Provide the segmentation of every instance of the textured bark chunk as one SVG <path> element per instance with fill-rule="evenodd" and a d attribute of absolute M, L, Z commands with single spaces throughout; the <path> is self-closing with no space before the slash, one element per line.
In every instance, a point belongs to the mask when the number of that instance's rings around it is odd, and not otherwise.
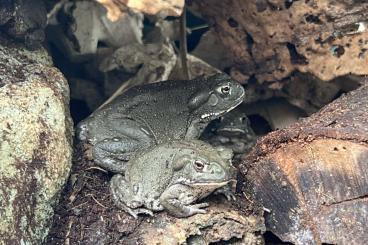
<path fill-rule="evenodd" d="M 368 237 L 365 231 L 368 224 L 368 174 L 366 170 L 368 165 L 368 85 L 338 99 L 307 119 L 301 121 L 285 129 L 273 132 L 259 141 L 251 155 L 243 162 L 242 171 L 253 186 L 249 189 L 255 197 L 269 212 L 266 216 L 266 223 L 269 229 L 285 241 L 289 241 L 299 244 L 329 243 L 334 244 L 364 244 L 368 242 Z M 244 166 L 250 166 L 249 170 Z"/>
<path fill-rule="evenodd" d="M 363 75 L 368 73 L 367 62 L 368 36 L 366 20 L 368 4 L 360 1 L 346 1 L 324 0 L 317 1 L 251 0 L 247 1 L 235 0 L 219 0 L 203 1 L 195 0 L 188 6 L 202 15 L 213 25 L 215 31 L 231 54 L 236 65 L 234 68 L 249 77 L 254 77 L 259 81 L 269 81 L 280 80 L 286 77 L 296 70 L 303 72 L 308 72 L 325 81 L 347 74 L 354 74 Z"/>

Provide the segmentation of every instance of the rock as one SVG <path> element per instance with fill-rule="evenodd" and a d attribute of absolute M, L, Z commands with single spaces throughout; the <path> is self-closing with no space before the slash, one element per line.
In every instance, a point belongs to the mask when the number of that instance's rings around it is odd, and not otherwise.
<path fill-rule="evenodd" d="M 353 90 L 366 83 L 364 77 L 356 76 L 345 76 L 339 77 L 328 82 L 323 81 L 310 74 L 306 73 L 295 72 L 293 75 L 281 81 L 275 81 L 271 83 L 266 83 L 260 84 L 255 81 L 251 82 L 249 81 L 245 83 L 247 87 L 246 92 L 245 101 L 247 104 L 257 102 L 261 100 L 266 100 L 277 97 L 286 99 L 288 103 L 301 109 L 308 115 L 316 112 L 325 105 L 329 103 L 342 94 Z M 232 76 L 236 80 L 237 77 Z"/>
<path fill-rule="evenodd" d="M 259 115 L 263 117 L 269 124 L 272 130 L 282 129 L 296 122 L 300 118 L 308 116 L 303 110 L 297 107 L 292 105 L 286 100 L 282 98 L 273 98 L 271 99 L 258 101 L 258 102 L 247 104 L 244 109 L 244 112 L 248 115 Z"/>
<path fill-rule="evenodd" d="M 102 106 L 112 101 L 115 97 L 124 92 L 131 87 L 146 83 L 152 83 L 167 80 L 176 63 L 177 59 L 174 49 L 170 44 L 163 43 L 147 44 L 132 43 L 132 44 L 124 46 L 118 49 L 111 55 L 103 59 L 99 67 L 100 71 L 105 72 L 106 74 L 105 93 L 109 95 L 114 91 L 115 91 L 110 97 Z M 135 75 L 123 83 L 121 77 L 120 77 L 122 73 Z M 117 84 L 122 85 L 117 88 Z"/>
<path fill-rule="evenodd" d="M 67 81 L 57 69 L 53 68 L 47 53 L 42 49 L 32 53 L 26 50 L 23 46 L 11 44 L 0 38 L 0 166 L 0 244 L 41 244 L 47 234 L 52 221 L 53 213 L 53 207 L 58 200 L 59 194 L 68 176 L 71 165 L 72 143 L 72 123 L 69 113 L 69 91 Z"/>
<path fill-rule="evenodd" d="M 57 11 L 50 17 L 49 26 L 47 30 L 48 34 L 48 39 L 65 54 L 71 62 L 75 62 L 90 61 L 91 57 L 94 57 L 99 49 L 107 48 L 114 49 L 133 43 L 142 43 L 143 14 L 125 9 L 119 18 L 113 21 L 108 18 L 106 9 L 99 3 L 92 1 L 78 1 L 76 2 L 67 2 Z"/>
<path fill-rule="evenodd" d="M 179 41 L 180 37 L 180 23 L 179 19 L 170 20 L 166 20 L 161 18 L 158 17 L 160 16 L 150 16 L 154 25 L 151 30 L 147 32 L 148 33 L 144 35 L 144 43 L 158 43 L 168 41 L 174 42 L 175 41 Z"/>
<path fill-rule="evenodd" d="M 359 85 L 355 85 L 347 90 L 343 89 L 342 84 L 335 82 L 335 79 L 329 82 L 325 82 L 309 74 L 297 73 L 295 75 L 283 82 L 283 90 L 289 102 L 294 105 L 306 111 L 309 115 L 317 111 L 325 105 L 329 103 L 339 96 L 339 93 L 343 92 L 347 92 L 357 88 Z M 345 84 L 353 84 L 351 80 L 346 78 L 342 78 L 345 80 Z"/>
<path fill-rule="evenodd" d="M 46 26 L 46 9 L 44 5 L 43 1 L 33 0 L 0 0 L 0 28 L 11 37 L 24 42 L 27 47 L 32 49 L 40 47 L 41 44 L 44 40 L 45 35 L 44 33 L 44 29 Z"/>
<path fill-rule="evenodd" d="M 187 56 L 187 60 L 189 73 L 191 78 L 193 78 L 201 76 L 210 76 L 219 73 L 221 73 L 221 71 L 210 65 L 204 61 L 198 58 L 193 55 L 188 54 Z M 171 72 L 170 76 L 169 77 L 170 80 L 184 80 L 183 76 L 181 64 L 181 60 L 179 59 L 178 58 L 175 66 Z"/>
<path fill-rule="evenodd" d="M 75 78 L 74 78 L 69 79 L 70 92 L 70 96 L 72 100 L 80 101 L 84 101 L 88 107 L 89 111 L 93 111 L 104 102 L 103 94 L 100 87 L 95 83 L 93 81 Z M 78 113 L 81 114 L 80 110 Z"/>
<path fill-rule="evenodd" d="M 210 30 L 204 33 L 195 49 L 190 53 L 193 55 L 201 59 L 211 65 L 217 68 L 222 70 L 232 65 L 232 58 L 227 49 L 221 42 L 221 41 L 211 28 Z"/>

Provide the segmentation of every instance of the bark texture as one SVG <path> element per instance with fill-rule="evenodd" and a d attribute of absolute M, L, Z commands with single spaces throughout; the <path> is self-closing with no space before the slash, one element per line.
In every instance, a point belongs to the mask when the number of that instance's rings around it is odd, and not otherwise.
<path fill-rule="evenodd" d="M 268 228 L 282 239 L 298 244 L 316 244 L 320 243 L 343 244 L 364 244 L 368 242 L 368 237 L 366 230 L 368 223 L 368 174 L 366 170 L 368 165 L 368 86 L 365 85 L 357 90 L 341 97 L 325 107 L 319 112 L 285 129 L 271 133 L 259 141 L 252 152 L 244 161 L 241 167 L 241 171 L 245 176 L 249 184 L 247 188 L 268 212 L 266 216 L 266 224 Z"/>
<path fill-rule="evenodd" d="M 323 80 L 330 80 L 336 77 L 348 74 L 357 74 L 362 75 L 367 74 L 367 52 L 368 48 L 367 15 L 368 4 L 361 1 L 327 0 L 313 1 L 257 0 L 244 1 L 238 0 L 207 0 L 203 1 L 193 0 L 188 3 L 191 9 L 198 12 L 214 26 L 215 32 L 232 55 L 235 65 L 232 69 L 237 72 L 243 73 L 247 78 L 253 77 L 260 81 L 271 81 L 280 80 L 288 76 L 295 71 L 308 72 Z"/>

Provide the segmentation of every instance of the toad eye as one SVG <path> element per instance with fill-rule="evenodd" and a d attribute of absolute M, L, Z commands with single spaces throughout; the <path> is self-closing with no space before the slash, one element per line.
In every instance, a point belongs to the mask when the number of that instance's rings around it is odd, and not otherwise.
<path fill-rule="evenodd" d="M 221 87 L 221 90 L 222 94 L 227 95 L 230 93 L 230 86 L 229 85 L 225 85 Z"/>
<path fill-rule="evenodd" d="M 204 163 L 200 161 L 198 161 L 198 160 L 194 162 L 194 167 L 197 168 L 195 169 L 199 171 L 203 170 L 204 166 Z"/>

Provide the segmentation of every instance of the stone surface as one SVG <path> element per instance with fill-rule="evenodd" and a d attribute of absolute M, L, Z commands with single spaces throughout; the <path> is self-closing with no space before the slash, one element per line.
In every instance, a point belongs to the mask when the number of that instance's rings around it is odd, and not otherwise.
<path fill-rule="evenodd" d="M 92 1 L 77 1 L 75 2 L 67 2 L 57 11 L 52 14 L 49 19 L 49 25 L 47 30 L 48 40 L 54 44 L 71 62 L 79 63 L 89 61 L 99 52 L 104 49 L 116 49 L 120 47 L 134 43 L 142 43 L 143 14 L 125 10 L 117 19 L 112 21 L 108 17 L 106 9 L 99 3 Z"/>
<path fill-rule="evenodd" d="M 0 0 L 0 30 L 6 33 L 11 37 L 24 42 L 27 47 L 33 49 L 40 46 L 40 45 L 44 40 L 45 35 L 43 30 L 46 26 L 46 9 L 43 1 L 33 0 Z"/>
<path fill-rule="evenodd" d="M 188 54 L 187 57 L 188 68 L 190 76 L 192 79 L 197 77 L 204 76 L 209 76 L 214 75 L 218 73 L 221 73 L 221 71 L 212 66 L 200 59 L 193 55 Z M 177 59 L 176 65 L 175 66 L 171 72 L 170 76 L 169 77 L 170 80 L 183 80 L 182 68 L 180 59 Z"/>
<path fill-rule="evenodd" d="M 193 55 L 213 66 L 219 69 L 223 70 L 227 68 L 232 66 L 232 57 L 231 53 L 229 53 L 227 48 L 223 44 L 219 38 L 216 34 L 213 29 L 211 29 L 202 35 L 199 43 L 191 53 Z"/>
<path fill-rule="evenodd" d="M 123 46 L 115 51 L 113 54 L 103 59 L 99 67 L 100 71 L 107 73 L 106 75 L 105 92 L 107 95 L 113 93 L 108 100 L 106 100 L 102 106 L 111 102 L 114 98 L 127 90 L 131 87 L 146 83 L 153 83 L 167 80 L 177 61 L 177 57 L 172 46 L 173 45 L 163 43 L 151 44 L 147 44 L 143 45 L 138 43 L 134 43 L 129 45 Z M 135 75 L 123 83 L 119 73 L 130 73 Z"/>
<path fill-rule="evenodd" d="M 0 244 L 40 244 L 47 235 L 53 214 L 53 207 L 58 200 L 59 193 L 68 176 L 71 165 L 72 141 L 72 123 L 69 113 L 69 91 L 67 82 L 59 71 L 53 67 L 46 52 L 42 49 L 34 52 L 26 51 L 24 47 L 11 44 L 1 38 L 0 45 L 0 165 Z"/>

